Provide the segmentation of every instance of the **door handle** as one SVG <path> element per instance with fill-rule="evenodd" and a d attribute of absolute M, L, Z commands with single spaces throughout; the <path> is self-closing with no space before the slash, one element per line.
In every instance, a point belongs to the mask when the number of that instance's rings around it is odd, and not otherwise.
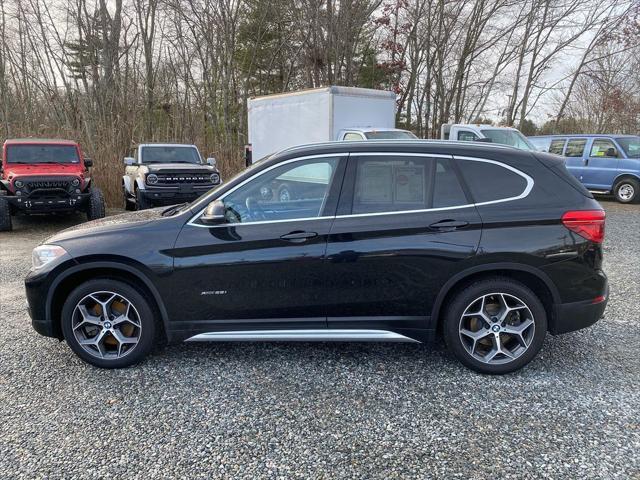
<path fill-rule="evenodd" d="M 453 231 L 460 228 L 463 228 L 469 225 L 469 222 L 465 221 L 459 221 L 450 219 L 446 219 L 434 223 L 429 225 L 429 227 L 435 229 L 443 231 Z"/>
<path fill-rule="evenodd" d="M 589 162 L 589 159 L 587 158 L 583 160 L 583 164 L 584 166 L 588 166 Z"/>
<path fill-rule="evenodd" d="M 308 240 L 317 236 L 318 235 L 316 232 L 298 231 L 293 231 L 293 232 L 283 235 L 279 238 L 294 243 L 302 243 Z"/>

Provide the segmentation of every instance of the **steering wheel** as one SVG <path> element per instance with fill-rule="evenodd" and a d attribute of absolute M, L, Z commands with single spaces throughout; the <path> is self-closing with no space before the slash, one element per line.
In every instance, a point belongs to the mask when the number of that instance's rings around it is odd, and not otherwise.
<path fill-rule="evenodd" d="M 264 212 L 258 202 L 254 197 L 248 197 L 245 202 L 248 212 L 250 218 L 257 221 L 262 220 L 266 220 L 266 216 L 265 216 Z"/>

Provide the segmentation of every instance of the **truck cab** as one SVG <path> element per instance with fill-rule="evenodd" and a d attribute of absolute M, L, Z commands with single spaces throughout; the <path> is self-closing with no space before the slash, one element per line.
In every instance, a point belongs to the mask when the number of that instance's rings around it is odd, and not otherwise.
<path fill-rule="evenodd" d="M 221 183 L 221 177 L 216 165 L 216 159 L 211 157 L 204 161 L 196 145 L 182 144 L 169 144 L 150 143 L 139 145 L 133 149 L 129 156 L 124 158 L 125 174 L 122 179 L 122 187 L 125 210 L 143 210 L 157 206 L 170 205 L 193 201 L 207 191 Z"/>
<path fill-rule="evenodd" d="M 405 140 L 418 139 L 412 132 L 405 130 L 393 128 L 380 128 L 366 127 L 362 128 L 354 127 L 355 128 L 344 129 L 340 131 L 336 139 L 338 141 L 355 141 L 378 140 Z"/>
<path fill-rule="evenodd" d="M 497 127 L 486 124 L 444 124 L 441 128 L 441 138 L 444 140 L 469 141 L 474 141 L 485 142 L 508 145 L 522 150 L 535 151 L 536 149 L 522 133 L 515 128 L 509 127 Z"/>
<path fill-rule="evenodd" d="M 0 175 L 0 231 L 12 230 L 11 216 L 19 212 L 27 214 L 49 214 L 61 212 L 84 212 L 89 220 L 105 217 L 105 204 L 102 192 L 93 185 L 88 169 L 92 166 L 92 161 L 85 157 L 77 142 L 69 140 L 51 139 L 27 139 L 6 139 L 3 148 Z"/>

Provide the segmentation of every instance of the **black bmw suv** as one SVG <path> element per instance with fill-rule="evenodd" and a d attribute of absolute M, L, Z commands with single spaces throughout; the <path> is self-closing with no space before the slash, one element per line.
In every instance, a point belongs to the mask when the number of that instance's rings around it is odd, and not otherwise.
<path fill-rule="evenodd" d="M 283 340 L 402 341 L 425 342 L 440 334 L 457 359 L 474 370 L 497 375 L 524 367 L 540 349 L 546 333 L 559 334 L 590 326 L 602 316 L 607 300 L 607 278 L 601 269 L 604 210 L 554 156 L 506 147 L 468 143 L 415 141 L 371 142 L 312 145 L 290 149 L 264 159 L 191 204 L 110 217 L 61 232 L 33 250 L 33 267 L 25 281 L 33 327 L 43 335 L 64 339 L 80 358 L 98 367 L 125 367 L 140 361 L 157 343 L 186 341 Z M 295 186 L 287 199 L 277 195 L 281 185 Z"/>

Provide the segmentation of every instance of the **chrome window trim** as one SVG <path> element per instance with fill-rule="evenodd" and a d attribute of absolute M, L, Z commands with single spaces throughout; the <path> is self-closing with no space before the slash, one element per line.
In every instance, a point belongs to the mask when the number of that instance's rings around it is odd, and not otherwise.
<path fill-rule="evenodd" d="M 234 187 L 219 198 L 221 200 L 234 191 L 255 178 L 279 166 L 294 162 L 317 158 L 326 158 L 350 156 L 356 157 L 369 156 L 392 156 L 444 158 L 468 161 L 474 161 L 494 164 L 511 171 L 525 179 L 527 184 L 521 195 L 496 200 L 446 207 L 385 212 L 376 212 L 357 214 L 353 214 L 299 218 L 295 219 L 270 220 L 208 226 L 194 223 L 204 212 L 206 207 L 202 209 L 190 219 L 187 225 L 202 228 L 227 228 L 235 226 L 244 226 L 260 224 L 299 222 L 318 220 L 396 215 L 415 213 L 420 213 L 455 210 L 480 206 L 509 202 L 526 198 L 530 193 L 535 183 L 532 177 L 511 166 L 498 161 L 483 158 L 444 154 L 418 153 L 412 152 L 344 152 L 340 153 L 305 156 L 278 163 L 262 171 L 257 175 L 248 178 Z M 206 198 L 197 203 L 205 203 Z"/>

